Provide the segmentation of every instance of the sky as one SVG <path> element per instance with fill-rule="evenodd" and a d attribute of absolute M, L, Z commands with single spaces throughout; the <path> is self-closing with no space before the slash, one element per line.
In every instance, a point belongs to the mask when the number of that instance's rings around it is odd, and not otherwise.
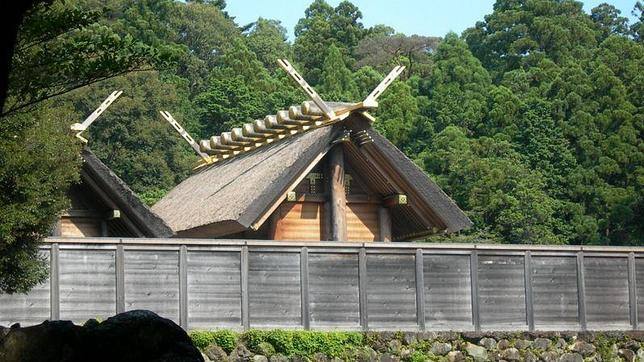
<path fill-rule="evenodd" d="M 432 36 L 443 36 L 450 31 L 460 33 L 467 28 L 472 26 L 492 11 L 494 0 L 349 0 L 360 9 L 363 15 L 363 24 L 367 27 L 377 24 L 383 24 L 391 26 L 399 32 L 409 35 L 414 34 Z M 282 24 L 288 31 L 289 39 L 293 40 L 293 29 L 298 20 L 304 16 L 304 11 L 313 0 L 227 0 L 226 11 L 236 19 L 237 24 L 244 25 L 255 21 L 259 17 L 280 20 Z M 622 11 L 622 16 L 626 16 L 632 19 L 631 12 L 636 0 L 588 0 L 583 2 L 586 12 L 603 2 L 608 2 Z M 335 6 L 342 0 L 326 0 L 330 4 Z"/>

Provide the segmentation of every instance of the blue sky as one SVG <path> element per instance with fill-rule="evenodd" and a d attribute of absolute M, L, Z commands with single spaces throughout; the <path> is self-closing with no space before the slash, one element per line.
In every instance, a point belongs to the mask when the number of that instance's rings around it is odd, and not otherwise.
<path fill-rule="evenodd" d="M 385 24 L 391 26 L 398 31 L 409 35 L 413 34 L 437 36 L 442 36 L 451 30 L 459 33 L 474 24 L 492 11 L 493 0 L 393 0 L 351 0 L 363 12 L 363 23 L 368 27 L 377 24 Z M 304 16 L 304 11 L 313 0 L 228 0 L 226 9 L 230 15 L 235 17 L 238 25 L 244 25 L 254 21 L 259 17 L 280 20 L 289 33 L 289 38 L 293 39 L 293 29 L 298 20 Z M 605 2 L 612 4 L 622 11 L 622 15 L 632 18 L 631 12 L 636 0 L 614 0 L 610 1 L 590 0 L 584 2 L 584 8 L 588 11 L 599 4 Z M 333 6 L 337 5 L 341 0 L 326 0 Z"/>

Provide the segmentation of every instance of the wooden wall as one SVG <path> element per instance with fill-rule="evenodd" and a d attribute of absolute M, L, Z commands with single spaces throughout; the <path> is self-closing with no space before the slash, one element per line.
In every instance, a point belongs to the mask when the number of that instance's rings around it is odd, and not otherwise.
<path fill-rule="evenodd" d="M 315 241 L 326 240 L 324 227 L 325 217 L 324 204 L 315 202 L 284 202 L 276 211 L 274 217 L 274 240 Z"/>
<path fill-rule="evenodd" d="M 644 319 L 644 248 L 557 247 L 484 245 L 353 243 L 336 244 L 230 240 L 166 239 L 74 239 L 56 238 L 47 240 L 41 251 L 51 262 L 51 279 L 26 295 L 0 295 L 0 325 L 20 324 L 33 325 L 48 319 L 68 319 L 80 324 L 90 318 L 104 319 L 120 311 L 144 308 L 174 320 L 186 329 L 243 328 L 298 328 L 360 330 L 574 330 L 639 329 Z"/>

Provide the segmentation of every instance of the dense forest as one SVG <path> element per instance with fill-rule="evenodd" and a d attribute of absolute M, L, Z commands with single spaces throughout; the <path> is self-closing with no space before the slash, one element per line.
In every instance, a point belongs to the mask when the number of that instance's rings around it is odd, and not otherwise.
<path fill-rule="evenodd" d="M 641 2 L 634 3 L 632 23 L 613 6 L 604 3 L 585 13 L 580 2 L 567 0 L 496 0 L 493 11 L 461 34 L 405 35 L 386 25 L 363 26 L 361 10 L 347 0 L 334 7 L 322 0 L 314 0 L 297 23 L 292 43 L 278 20 L 260 18 L 252 24 L 238 24 L 226 11 L 225 1 L 119 0 L 59 0 L 36 6 L 25 19 L 18 38 L 9 81 L 9 96 L 2 109 L 0 127 L 0 236 L 7 245 L 19 245 L 46 235 L 55 217 L 66 205 L 64 189 L 78 178 L 80 144 L 69 135 L 69 125 L 85 118 L 114 89 L 125 93 L 90 130 L 90 148 L 149 203 L 153 203 L 189 174 L 196 156 L 159 116 L 158 110 L 168 110 L 196 137 L 205 137 L 304 100 L 304 96 L 276 65 L 276 58 L 289 58 L 327 100 L 359 101 L 396 63 L 407 66 L 405 73 L 381 98 L 375 126 L 439 183 L 476 224 L 473 229 L 448 240 L 518 243 L 641 245 L 644 240 L 643 210 L 644 148 L 641 135 L 644 125 L 644 52 Z M 27 253 L 23 247 L 4 247 L 4 255 Z"/>

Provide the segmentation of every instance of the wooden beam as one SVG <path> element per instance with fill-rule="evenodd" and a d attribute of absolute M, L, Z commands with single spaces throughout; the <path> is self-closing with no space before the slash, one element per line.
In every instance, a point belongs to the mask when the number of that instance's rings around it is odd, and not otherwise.
<path fill-rule="evenodd" d="M 333 147 L 329 154 L 329 171 L 328 171 L 330 183 L 330 210 L 331 234 L 330 240 L 335 241 L 347 241 L 346 210 L 346 198 L 344 180 L 345 173 L 343 152 L 342 145 L 338 144 Z"/>
<path fill-rule="evenodd" d="M 379 240 L 385 242 L 392 242 L 392 224 L 390 210 L 385 207 L 380 207 L 378 212 L 379 220 L 379 232 L 380 230 Z"/>
<path fill-rule="evenodd" d="M 406 205 L 407 203 L 407 196 L 404 194 L 396 194 L 388 196 L 384 200 L 384 205 L 387 207 L 392 207 L 400 205 Z"/>

